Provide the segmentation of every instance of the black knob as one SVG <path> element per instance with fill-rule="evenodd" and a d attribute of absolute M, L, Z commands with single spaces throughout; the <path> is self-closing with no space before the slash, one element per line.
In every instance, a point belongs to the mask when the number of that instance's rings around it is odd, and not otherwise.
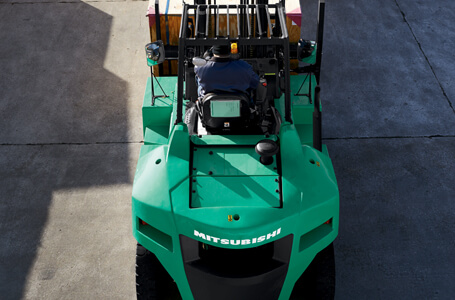
<path fill-rule="evenodd" d="M 255 148 L 256 153 L 257 153 L 261 156 L 260 158 L 260 162 L 265 165 L 269 165 L 273 163 L 273 156 L 278 153 L 279 149 L 279 147 L 275 141 L 267 139 L 265 139 L 258 142 Z"/>

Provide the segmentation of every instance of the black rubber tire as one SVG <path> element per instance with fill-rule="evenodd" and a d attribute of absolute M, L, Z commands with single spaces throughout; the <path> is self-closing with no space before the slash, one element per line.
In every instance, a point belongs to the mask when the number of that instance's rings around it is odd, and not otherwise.
<path fill-rule="evenodd" d="M 335 296 L 335 264 L 334 249 L 333 243 L 317 254 L 315 258 L 296 283 L 290 298 L 294 300 L 299 299 L 332 300 Z"/>
<path fill-rule="evenodd" d="M 136 261 L 136 287 L 137 299 L 142 300 L 160 300 L 181 299 L 178 289 L 174 281 L 161 264 L 155 255 L 139 244 L 137 244 Z"/>

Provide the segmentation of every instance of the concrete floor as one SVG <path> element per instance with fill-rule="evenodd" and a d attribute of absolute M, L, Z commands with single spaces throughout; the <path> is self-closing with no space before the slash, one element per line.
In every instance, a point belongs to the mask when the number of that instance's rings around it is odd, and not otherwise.
<path fill-rule="evenodd" d="M 0 299 L 135 299 L 134 264 L 135 242 L 131 234 L 130 198 L 132 181 L 142 139 L 141 114 L 142 93 L 149 70 L 146 66 L 143 48 L 148 39 L 147 1 L 71 1 L 2 0 L 0 4 L 0 179 Z M 340 234 L 335 243 L 337 266 L 337 299 L 453 299 L 455 292 L 455 200 L 455 82 L 455 2 L 450 0 L 371 0 L 367 1 L 327 0 L 322 82 L 323 112 L 323 134 L 332 157 L 339 184 L 341 200 Z M 316 10 L 315 1 L 301 0 L 304 4 L 303 24 L 312 29 Z M 309 29 L 304 29 L 303 36 L 312 38 Z"/>

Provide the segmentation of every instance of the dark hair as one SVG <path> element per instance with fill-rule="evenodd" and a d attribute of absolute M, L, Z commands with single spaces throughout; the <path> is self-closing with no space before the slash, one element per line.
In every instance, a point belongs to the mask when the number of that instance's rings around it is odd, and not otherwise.
<path fill-rule="evenodd" d="M 225 55 L 230 54 L 230 49 L 229 45 L 214 45 L 213 48 L 213 54 L 220 55 Z"/>

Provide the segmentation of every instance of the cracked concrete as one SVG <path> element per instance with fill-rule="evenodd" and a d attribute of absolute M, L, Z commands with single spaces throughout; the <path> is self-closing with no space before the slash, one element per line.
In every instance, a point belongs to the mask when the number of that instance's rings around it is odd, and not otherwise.
<path fill-rule="evenodd" d="M 322 97 L 329 100 L 323 102 L 324 116 L 323 137 L 331 137 L 414 136 L 427 136 L 453 134 L 455 126 L 455 115 L 440 87 L 439 83 L 434 76 L 430 66 L 445 61 L 450 57 L 431 56 L 429 65 L 394 0 L 361 2 L 335 1 L 327 5 L 326 31 L 324 47 L 323 72 L 321 77 Z M 446 28 L 442 28 L 433 36 L 444 35 Z M 417 14 L 418 5 L 410 9 Z M 445 71 L 450 72 L 450 65 L 447 65 Z M 450 95 L 449 89 L 445 91 Z"/>
<path fill-rule="evenodd" d="M 433 74 L 439 85 L 439 86 L 449 105 L 455 113 L 455 110 L 444 89 L 432 65 L 431 64 L 429 59 L 425 53 L 420 42 L 418 40 L 411 26 L 407 20 L 405 14 L 401 8 L 397 0 L 395 0 L 395 2 L 400 11 L 402 15 L 404 20 L 408 26 L 414 38 L 426 60 L 433 73 Z"/>
<path fill-rule="evenodd" d="M 142 138 L 141 108 L 145 79 L 149 75 L 142 49 L 148 38 L 147 1 L 10 1 L 0 2 L 0 129 L 0 293 L 2 299 L 135 299 L 134 267 L 135 241 L 131 235 L 130 204 L 131 187 Z M 446 0 L 374 0 L 364 1 L 339 0 L 327 2 L 323 65 L 321 81 L 323 106 L 323 136 L 333 160 L 341 195 L 340 234 L 335 243 L 337 266 L 337 299 L 451 299 L 455 293 L 455 261 L 452 254 L 455 240 L 455 192 L 453 183 L 455 148 L 455 69 L 455 1 Z M 312 38 L 317 9 L 315 0 L 303 0 L 303 36 Z"/>
<path fill-rule="evenodd" d="M 455 135 L 435 135 L 431 136 L 385 136 L 365 137 L 341 137 L 327 138 L 323 138 L 323 141 L 340 140 L 351 140 L 380 139 L 420 139 L 425 138 L 429 139 L 445 137 L 446 138 L 454 138 L 455 136 Z"/>

